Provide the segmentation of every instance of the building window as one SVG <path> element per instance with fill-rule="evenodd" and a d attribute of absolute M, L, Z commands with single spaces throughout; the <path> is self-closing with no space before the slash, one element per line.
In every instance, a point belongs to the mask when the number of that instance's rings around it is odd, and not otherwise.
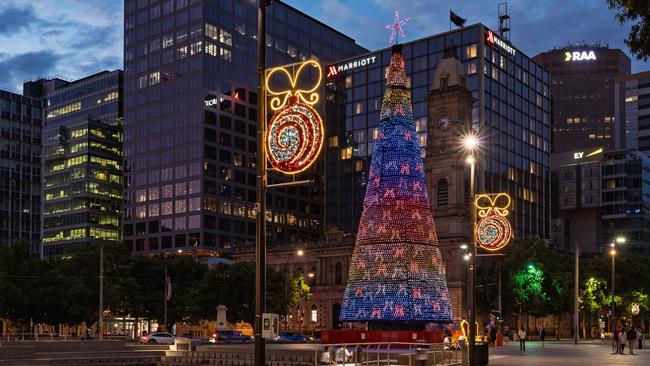
<path fill-rule="evenodd" d="M 216 26 L 206 23 L 205 26 L 205 35 L 210 38 L 214 40 L 217 40 L 218 38 L 218 30 Z"/>
<path fill-rule="evenodd" d="M 158 72 L 150 73 L 149 76 L 149 85 L 152 86 L 160 83 L 160 72 L 156 71 Z"/>
<path fill-rule="evenodd" d="M 224 30 L 220 30 L 219 34 L 219 38 L 220 42 L 230 46 L 232 46 L 232 34 Z"/>
<path fill-rule="evenodd" d="M 448 205 L 448 182 L 446 179 L 442 178 L 437 183 L 436 187 L 437 207 L 439 208 L 444 207 Z"/>
<path fill-rule="evenodd" d="M 475 44 L 470 45 L 466 46 L 466 58 L 473 58 L 477 57 L 477 45 Z"/>
<path fill-rule="evenodd" d="M 363 171 L 363 160 L 356 160 L 355 163 L 354 168 L 355 172 L 359 172 Z"/>
<path fill-rule="evenodd" d="M 180 200 L 175 200 L 175 213 L 183 213 L 187 211 L 187 204 L 185 199 L 178 199 Z"/>
<path fill-rule="evenodd" d="M 141 89 L 147 87 L 148 83 L 148 76 L 146 75 L 139 77 L 138 82 L 138 89 Z"/>
<path fill-rule="evenodd" d="M 159 204 L 155 203 L 157 204 L 150 204 L 148 208 L 149 210 L 149 216 L 151 217 L 155 217 L 159 216 L 160 212 L 159 211 Z"/>
<path fill-rule="evenodd" d="M 209 42 L 206 42 L 205 49 L 205 53 L 216 57 L 218 52 L 218 48 L 216 45 Z"/>
<path fill-rule="evenodd" d="M 477 66 L 475 61 L 474 61 L 467 63 L 467 71 L 466 71 L 468 75 L 476 74 L 477 72 Z"/>
<path fill-rule="evenodd" d="M 162 47 L 165 48 L 173 46 L 174 42 L 174 39 L 173 34 L 168 34 L 170 35 L 164 35 L 162 41 Z"/>
<path fill-rule="evenodd" d="M 176 49 L 176 59 L 179 60 L 186 58 L 187 56 L 188 49 L 187 46 L 183 46 Z"/>
<path fill-rule="evenodd" d="M 228 62 L 232 62 L 232 52 L 228 49 L 221 47 L 219 56 L 220 58 L 221 59 Z"/>
<path fill-rule="evenodd" d="M 345 79 L 345 87 L 347 88 L 351 88 L 352 86 L 352 75 L 347 75 Z"/>
<path fill-rule="evenodd" d="M 200 41 L 198 42 L 192 43 L 190 46 L 190 55 L 194 55 L 202 52 L 202 42 Z"/>
<path fill-rule="evenodd" d="M 170 215 L 173 213 L 172 210 L 172 202 L 170 201 L 166 202 L 163 202 L 162 205 L 162 214 L 165 215 Z"/>
<path fill-rule="evenodd" d="M 342 264 L 339 262 L 337 262 L 335 266 L 335 284 L 340 285 L 342 284 Z"/>
<path fill-rule="evenodd" d="M 334 135 L 336 136 L 330 136 L 329 140 L 329 144 L 328 144 L 330 148 L 334 148 L 339 146 L 339 142 L 338 135 Z"/>
<path fill-rule="evenodd" d="M 341 149 L 340 154 L 341 161 L 342 160 L 350 159 L 352 156 L 352 148 L 348 147 L 348 148 Z"/>
<path fill-rule="evenodd" d="M 144 206 L 140 206 L 136 207 L 136 217 L 139 218 L 146 218 L 146 205 Z"/>
<path fill-rule="evenodd" d="M 317 312 L 317 307 L 315 304 L 311 306 L 311 316 L 310 316 L 312 324 L 313 323 L 317 323 L 317 316 L 318 310 Z"/>

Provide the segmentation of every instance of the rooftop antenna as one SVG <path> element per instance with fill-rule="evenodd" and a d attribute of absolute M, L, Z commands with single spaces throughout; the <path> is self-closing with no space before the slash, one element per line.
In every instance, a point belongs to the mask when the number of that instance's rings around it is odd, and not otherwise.
<path fill-rule="evenodd" d="M 503 2 L 498 4 L 498 24 L 499 24 L 498 28 L 500 37 L 509 41 L 510 41 L 510 18 L 507 5 L 507 2 Z"/>

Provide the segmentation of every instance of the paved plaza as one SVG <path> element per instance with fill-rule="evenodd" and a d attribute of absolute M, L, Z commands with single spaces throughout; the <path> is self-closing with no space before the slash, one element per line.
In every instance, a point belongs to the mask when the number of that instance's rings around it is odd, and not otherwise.
<path fill-rule="evenodd" d="M 518 343 L 512 342 L 503 347 L 490 349 L 490 356 L 489 365 L 495 366 L 581 366 L 596 365 L 600 366 L 621 365 L 650 365 L 650 349 L 635 350 L 635 355 L 629 355 L 626 347 L 626 355 L 611 355 L 611 344 L 607 341 L 583 341 L 576 347 L 572 341 L 546 342 L 545 347 L 541 347 L 541 342 L 532 341 L 526 343 L 526 352 L 520 352 Z"/>

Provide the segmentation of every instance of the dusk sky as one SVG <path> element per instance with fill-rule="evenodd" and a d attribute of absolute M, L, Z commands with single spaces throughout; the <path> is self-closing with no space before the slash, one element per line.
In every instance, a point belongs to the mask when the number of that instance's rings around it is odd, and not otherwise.
<path fill-rule="evenodd" d="M 122 68 L 123 16 L 123 0 L 0 0 L 0 89 L 21 92 L 23 81 L 54 76 L 69 80 L 74 80 L 105 69 Z M 467 25 L 482 22 L 493 29 L 497 29 L 497 4 L 503 0 L 465 0 L 461 1 L 421 0 L 400 1 L 396 0 L 285 0 L 288 4 L 352 37 L 361 45 L 371 50 L 387 47 L 389 34 L 383 27 L 392 21 L 394 11 L 398 9 L 403 16 L 412 18 L 405 26 L 407 36 L 402 42 L 416 39 L 449 30 L 448 12 L 450 8 L 467 20 Z M 511 42 L 530 56 L 572 42 L 600 42 L 629 53 L 623 41 L 629 31 L 629 25 L 620 26 L 604 0 L 520 0 L 508 2 L 512 22 Z M 638 61 L 632 57 L 632 72 L 650 70 L 650 63 Z"/>

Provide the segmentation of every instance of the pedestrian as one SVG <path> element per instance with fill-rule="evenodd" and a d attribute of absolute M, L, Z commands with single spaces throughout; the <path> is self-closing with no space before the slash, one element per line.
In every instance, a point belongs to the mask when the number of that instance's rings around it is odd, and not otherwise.
<path fill-rule="evenodd" d="M 521 327 L 517 335 L 518 335 L 520 346 L 520 351 L 525 351 L 525 347 L 526 337 L 527 336 L 526 332 L 523 327 Z"/>
<path fill-rule="evenodd" d="M 496 346 L 497 333 L 497 329 L 496 326 L 492 326 L 490 330 L 490 342 L 493 348 L 494 347 Z"/>
<path fill-rule="evenodd" d="M 629 353 L 633 355 L 634 354 L 633 350 L 636 342 L 637 336 L 635 329 L 633 327 L 629 327 L 627 331 L 627 342 L 628 340 Z"/>
<path fill-rule="evenodd" d="M 545 328 L 543 325 L 540 330 L 539 336 L 540 338 L 542 348 L 543 347 L 545 346 L 545 339 L 546 333 Z"/>
<path fill-rule="evenodd" d="M 622 326 L 619 333 L 618 334 L 619 350 L 618 351 L 619 354 L 624 354 L 624 350 L 627 339 L 626 331 L 624 326 Z"/>
<path fill-rule="evenodd" d="M 618 336 L 618 329 L 614 329 L 612 330 L 611 331 L 612 349 L 612 353 L 613 355 L 618 354 L 619 347 Z"/>
<path fill-rule="evenodd" d="M 642 333 L 640 329 L 638 327 L 637 329 L 637 333 L 638 345 L 638 349 L 642 349 L 643 345 L 643 338 L 644 338 Z"/>

